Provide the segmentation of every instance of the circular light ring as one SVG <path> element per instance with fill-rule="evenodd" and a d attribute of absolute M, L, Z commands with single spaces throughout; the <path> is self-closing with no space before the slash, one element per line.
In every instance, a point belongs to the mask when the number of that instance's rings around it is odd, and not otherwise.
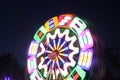
<path fill-rule="evenodd" d="M 57 17 L 57 16 L 54 17 L 45 22 L 45 24 L 41 26 L 35 34 L 34 37 L 34 41 L 33 39 L 31 43 L 28 52 L 27 67 L 29 75 L 31 80 L 38 80 L 51 79 L 74 80 L 79 79 L 83 80 L 85 78 L 86 74 L 87 73 L 83 70 L 89 70 L 89 68 L 90 68 L 93 56 L 93 48 L 92 50 L 93 44 L 93 40 L 89 29 L 87 29 L 87 26 L 83 20 L 76 16 L 72 14 L 64 14 Z"/>

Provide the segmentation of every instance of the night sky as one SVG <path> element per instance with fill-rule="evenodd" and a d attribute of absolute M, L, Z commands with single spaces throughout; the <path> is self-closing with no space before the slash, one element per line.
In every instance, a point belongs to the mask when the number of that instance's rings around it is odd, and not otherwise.
<path fill-rule="evenodd" d="M 42 0 L 35 1 L 35 0 L 30 1 L 28 0 L 7 0 L 9 1 L 3 0 L 4 1 L 0 2 L 0 56 L 2 53 L 9 52 L 14 53 L 15 55 L 18 59 L 20 63 L 25 64 L 26 59 L 27 55 L 27 50 L 31 41 L 32 40 L 35 33 L 39 27 L 40 26 L 44 24 L 47 20 L 57 15 L 63 14 L 66 13 L 73 13 L 82 18 L 92 23 L 94 27 L 93 28 L 94 33 L 98 35 L 104 40 L 106 45 L 113 47 L 119 48 L 120 49 L 119 45 L 120 45 L 120 27 L 119 23 L 120 23 L 119 13 L 120 7 L 118 6 L 118 2 L 117 2 L 114 0 L 58 0 L 46 0 L 48 1 Z"/>

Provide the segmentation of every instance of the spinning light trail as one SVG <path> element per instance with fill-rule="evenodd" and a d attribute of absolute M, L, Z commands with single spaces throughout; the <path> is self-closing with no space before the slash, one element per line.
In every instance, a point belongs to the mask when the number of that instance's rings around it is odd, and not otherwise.
<path fill-rule="evenodd" d="M 76 16 L 72 14 L 62 14 L 64 15 L 56 16 L 54 17 L 45 22 L 46 23 L 42 25 L 35 34 L 34 37 L 34 38 L 31 42 L 28 52 L 27 66 L 28 72 L 30 76 L 30 80 L 71 80 L 75 80 L 79 79 L 83 80 L 85 78 L 86 74 L 85 70 L 89 70 L 92 62 L 93 56 L 93 39 L 89 29 L 88 29 L 86 24 L 83 20 Z"/>

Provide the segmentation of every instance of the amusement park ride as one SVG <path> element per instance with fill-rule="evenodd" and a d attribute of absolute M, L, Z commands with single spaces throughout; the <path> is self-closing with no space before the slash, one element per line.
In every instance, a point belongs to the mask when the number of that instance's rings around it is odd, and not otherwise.
<path fill-rule="evenodd" d="M 63 15 L 56 16 L 52 18 L 45 22 L 46 23 L 40 26 L 40 27 L 35 34 L 32 41 L 31 42 L 28 51 L 27 64 L 27 68 L 30 80 L 84 80 L 86 76 L 88 70 L 90 70 L 93 59 L 93 40 L 92 35 L 88 26 L 86 22 L 80 18 L 73 14 L 61 14 Z"/>

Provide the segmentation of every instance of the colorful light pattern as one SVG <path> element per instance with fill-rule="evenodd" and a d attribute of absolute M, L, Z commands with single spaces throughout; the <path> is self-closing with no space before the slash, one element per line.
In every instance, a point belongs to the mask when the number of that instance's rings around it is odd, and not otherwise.
<path fill-rule="evenodd" d="M 87 29 L 85 30 L 80 34 L 78 40 L 79 38 L 79 43 L 81 48 L 85 50 L 86 49 L 93 47 L 93 41 L 90 31 Z"/>
<path fill-rule="evenodd" d="M 29 73 L 30 74 L 35 71 L 37 67 L 36 63 L 36 59 L 33 55 L 32 57 L 28 58 L 27 63 L 28 67 L 28 71 Z"/>
<path fill-rule="evenodd" d="M 57 16 L 54 17 L 45 22 L 45 24 L 41 26 L 35 34 L 34 36 L 34 40 L 32 40 L 28 51 L 28 55 L 27 64 L 28 72 L 30 76 L 30 80 L 53 80 L 76 80 L 81 79 L 79 80 L 84 80 L 86 74 L 85 70 L 89 70 L 92 62 L 93 54 L 93 48 L 92 50 L 93 44 L 93 39 L 91 34 L 84 21 L 78 17 L 72 14 L 64 14 L 57 17 Z"/>
<path fill-rule="evenodd" d="M 58 19 L 59 23 L 58 25 L 61 27 L 67 27 L 65 28 L 69 27 L 69 25 L 71 22 L 74 16 L 72 15 L 66 14 L 64 15 L 60 15 Z"/>
<path fill-rule="evenodd" d="M 90 67 L 93 55 L 93 53 L 92 49 L 87 49 L 89 50 L 81 50 L 79 59 L 78 64 L 79 65 L 84 69 L 88 70 Z"/>
<path fill-rule="evenodd" d="M 58 25 L 58 17 L 56 17 L 58 16 L 54 17 L 49 20 L 45 23 L 45 27 L 47 31 L 47 32 L 51 31 L 51 30 L 56 28 Z"/>
<path fill-rule="evenodd" d="M 71 30 L 73 30 L 73 32 L 76 32 L 74 33 L 78 35 L 81 34 L 82 31 L 87 27 L 85 23 L 79 18 L 78 17 L 74 17 L 73 21 L 69 24 L 71 25 L 69 25 Z"/>
<path fill-rule="evenodd" d="M 34 40 L 38 42 L 38 43 L 42 41 L 45 36 L 47 32 L 47 31 L 44 26 L 41 26 L 35 34 L 34 36 Z"/>
<path fill-rule="evenodd" d="M 41 60 L 41 62 L 38 66 L 39 69 L 42 69 L 43 67 L 41 66 L 47 66 L 45 67 L 44 68 L 44 70 L 47 71 L 48 68 L 48 71 L 51 70 L 55 73 L 54 75 L 58 76 L 59 72 L 60 73 L 65 77 L 67 75 L 68 75 L 67 67 L 69 66 L 73 66 L 77 63 L 73 60 L 73 55 L 76 54 L 78 54 L 79 50 L 79 48 L 73 46 L 73 44 L 76 40 L 77 38 L 74 36 L 70 38 L 68 36 L 69 32 L 70 31 L 66 29 L 63 33 L 60 33 L 60 29 L 59 28 L 55 30 L 55 35 L 51 35 L 49 32 L 47 35 L 47 41 L 46 50 L 44 46 L 44 48 L 45 52 L 40 55 L 39 55 L 40 57 L 39 58 L 40 60 L 43 56 L 44 57 L 44 61 L 42 62 Z M 44 76 L 47 76 L 47 74 L 44 74 Z M 46 72 L 44 72 L 44 73 L 48 73 Z M 47 59 L 47 63 L 46 61 Z"/>
<path fill-rule="evenodd" d="M 86 75 L 86 72 L 83 70 L 81 70 L 83 69 L 78 66 L 77 65 L 66 79 L 67 80 L 77 80 L 79 76 L 81 79 L 81 80 L 85 80 L 84 79 Z"/>
<path fill-rule="evenodd" d="M 29 56 L 35 56 L 37 52 L 38 46 L 40 44 L 36 43 L 38 42 L 32 41 L 30 45 L 30 47 L 28 53 Z"/>

